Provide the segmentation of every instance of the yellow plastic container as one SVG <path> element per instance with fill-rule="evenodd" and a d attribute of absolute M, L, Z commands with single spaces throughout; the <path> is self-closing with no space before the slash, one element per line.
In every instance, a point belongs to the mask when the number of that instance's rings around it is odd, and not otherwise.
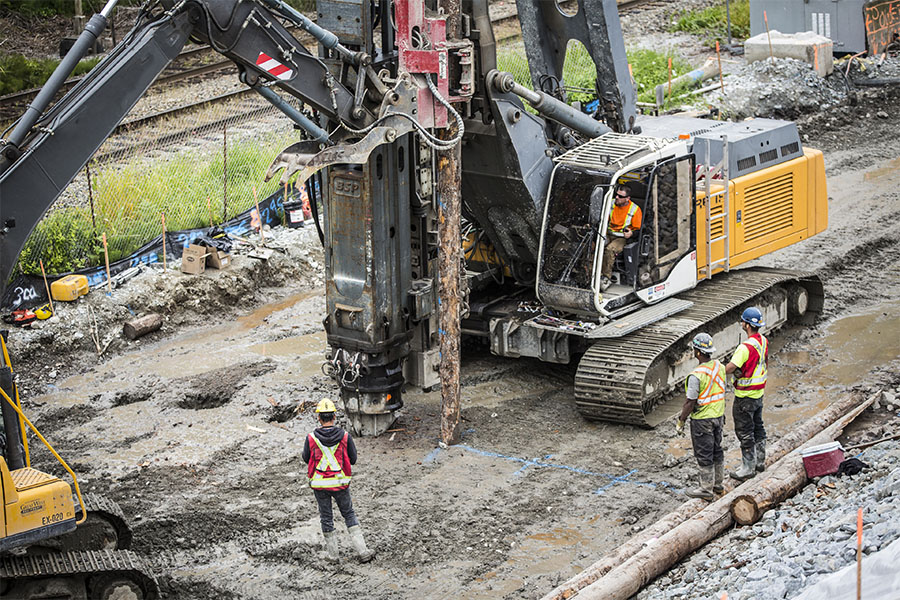
<path fill-rule="evenodd" d="M 71 274 L 53 282 L 50 286 L 51 294 L 53 300 L 60 301 L 73 301 L 89 292 L 88 278 L 83 275 Z"/>

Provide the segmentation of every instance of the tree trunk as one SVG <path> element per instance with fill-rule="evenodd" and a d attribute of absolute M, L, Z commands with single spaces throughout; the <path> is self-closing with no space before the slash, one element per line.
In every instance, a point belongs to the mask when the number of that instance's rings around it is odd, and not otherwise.
<path fill-rule="evenodd" d="M 709 504 L 701 500 L 688 500 L 655 523 L 631 538 L 613 552 L 605 556 L 577 575 L 563 583 L 547 595 L 541 600 L 563 600 L 573 597 L 580 590 L 596 581 L 614 568 L 620 565 L 643 549 L 644 545 L 663 535 L 696 514 Z M 861 402 L 857 395 L 850 395 L 835 402 L 816 416 L 800 424 L 790 431 L 781 436 L 777 442 L 769 447 L 767 454 L 767 465 L 771 465 L 796 448 L 811 439 L 844 415 L 853 410 Z"/>
<path fill-rule="evenodd" d="M 759 487 L 765 487 L 769 478 L 764 474 L 749 480 L 662 536 L 651 546 L 646 547 L 593 583 L 577 592 L 577 600 L 626 600 L 672 566 L 729 528 L 733 523 L 731 505 L 738 497 L 756 495 Z M 808 447 L 828 442 L 841 434 L 844 428 L 874 401 L 874 396 L 854 408 L 804 445 Z M 797 454 L 792 454 L 773 465 L 773 478 L 781 477 L 781 470 L 797 464 Z M 761 500 L 772 505 L 777 502 L 774 495 L 758 492 Z M 826 411 L 810 421 L 821 422 L 821 417 L 830 411 Z M 804 470 L 800 487 L 806 480 Z M 774 491 L 783 487 L 773 484 Z M 854 402 L 859 402 L 858 397 L 853 397 Z M 840 405 L 846 405 L 846 401 L 840 401 Z"/>
<path fill-rule="evenodd" d="M 163 317 L 159 314 L 152 313 L 132 320 L 125 323 L 123 327 L 123 334 L 130 340 L 134 340 L 153 331 L 160 329 L 163 322 Z"/>

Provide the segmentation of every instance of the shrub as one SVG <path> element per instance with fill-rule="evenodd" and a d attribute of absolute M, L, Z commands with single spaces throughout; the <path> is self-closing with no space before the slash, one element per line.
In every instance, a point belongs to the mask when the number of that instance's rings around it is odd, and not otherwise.
<path fill-rule="evenodd" d="M 22 90 L 40 87 L 44 84 L 57 67 L 60 61 L 52 59 L 29 59 L 19 54 L 11 54 L 7 55 L 0 55 L 0 95 L 11 94 Z M 99 61 L 100 57 L 92 57 L 78 62 L 71 76 L 78 76 L 91 70 Z"/>
<path fill-rule="evenodd" d="M 674 32 L 684 32 L 694 34 L 702 37 L 705 44 L 714 46 L 716 41 L 727 41 L 727 32 L 726 7 L 724 1 L 720 0 L 715 5 L 699 10 L 681 10 L 670 30 Z M 750 34 L 750 19 L 749 0 L 737 0 L 730 3 L 731 31 L 733 39 L 746 39 Z"/>
<path fill-rule="evenodd" d="M 40 262 L 42 259 L 47 273 L 62 273 L 102 263 L 102 245 L 92 226 L 89 213 L 83 209 L 75 208 L 66 208 L 49 213 L 38 224 L 27 241 L 19 257 L 18 268 L 24 274 L 41 275 Z"/>

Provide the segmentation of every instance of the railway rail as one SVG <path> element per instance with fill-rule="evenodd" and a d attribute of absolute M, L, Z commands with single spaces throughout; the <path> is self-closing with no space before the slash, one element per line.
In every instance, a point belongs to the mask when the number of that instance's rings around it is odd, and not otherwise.
<path fill-rule="evenodd" d="M 240 123 L 256 118 L 265 113 L 271 107 L 247 88 L 224 93 L 168 109 L 125 120 L 116 129 L 94 158 L 94 163 L 105 163 L 127 157 L 141 151 L 183 137 L 186 129 L 195 135 L 220 129 L 227 123 Z M 238 72 L 233 62 L 223 58 L 208 46 L 204 45 L 183 50 L 170 66 L 154 83 L 150 90 L 157 90 L 196 78 L 218 77 Z M 28 104 L 41 89 L 37 88 L 0 97 L 0 124 L 8 123 L 23 113 Z M 659 7 L 673 4 L 673 0 L 616 0 L 621 12 Z M 236 105 L 228 118 L 201 117 L 202 110 L 231 101 Z M 510 9 L 493 11 L 491 22 L 496 27 L 515 21 L 517 15 L 514 4 Z M 138 131 L 157 126 L 161 123 L 168 123 L 157 135 L 136 135 Z M 178 118 L 189 114 L 193 117 L 191 124 L 184 128 L 172 127 Z M 60 93 L 64 93 L 80 81 L 80 77 L 69 79 Z M 575 6 L 575 0 L 566 0 L 560 4 L 563 10 Z M 300 40 L 312 44 L 312 38 L 305 39 Z"/>

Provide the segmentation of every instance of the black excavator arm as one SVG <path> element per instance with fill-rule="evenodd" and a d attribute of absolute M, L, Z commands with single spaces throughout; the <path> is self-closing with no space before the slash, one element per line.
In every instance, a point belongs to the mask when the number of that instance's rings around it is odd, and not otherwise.
<path fill-rule="evenodd" d="M 372 123 L 384 88 L 370 76 L 365 80 L 370 89 L 361 89 L 367 101 L 355 102 L 356 95 L 335 79 L 324 61 L 307 50 L 282 26 L 281 19 L 298 21 L 336 49 L 335 54 L 365 73 L 368 56 L 345 49 L 332 34 L 319 30 L 276 0 L 264 0 L 273 10 L 260 3 L 237 0 L 187 0 L 145 11 L 124 40 L 96 67 L 51 109 L 46 110 L 59 86 L 84 51 L 102 30 L 107 17 L 102 13 L 95 14 L 82 37 L 54 75 L 0 147 L 0 281 L 7 282 L 29 234 L 55 200 L 164 69 L 177 56 L 190 38 L 204 42 L 239 65 L 242 80 L 272 101 L 279 101 L 270 85 L 286 91 L 331 120 L 360 129 Z M 306 118 L 301 124 L 322 144 L 329 142 L 327 134 Z M 292 117 L 303 120 L 304 116 L 296 110 Z"/>

